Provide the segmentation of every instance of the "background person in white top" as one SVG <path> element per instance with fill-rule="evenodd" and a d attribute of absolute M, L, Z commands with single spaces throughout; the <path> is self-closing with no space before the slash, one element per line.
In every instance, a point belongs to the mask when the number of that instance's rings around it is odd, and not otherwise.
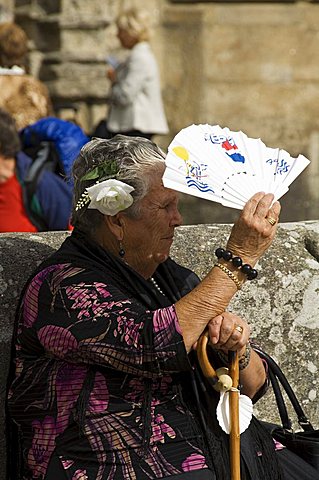
<path fill-rule="evenodd" d="M 168 127 L 164 111 L 161 94 L 159 73 L 156 61 L 148 41 L 150 36 L 148 16 L 146 12 L 135 9 L 130 9 L 122 12 L 117 19 L 118 37 L 123 47 L 130 50 L 130 54 L 125 62 L 116 67 L 109 67 L 107 75 L 112 83 L 111 91 L 108 100 L 110 106 L 108 115 L 107 126 L 110 136 L 120 133 L 133 136 L 141 136 L 151 139 L 154 134 L 168 134 Z"/>

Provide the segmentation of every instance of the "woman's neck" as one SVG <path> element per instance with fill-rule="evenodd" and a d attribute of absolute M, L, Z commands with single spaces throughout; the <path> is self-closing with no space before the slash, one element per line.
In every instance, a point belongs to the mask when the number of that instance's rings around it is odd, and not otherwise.
<path fill-rule="evenodd" d="M 95 235 L 90 235 L 92 239 L 107 251 L 120 259 L 128 265 L 143 277 L 143 278 L 148 279 L 153 275 L 158 265 L 154 260 L 145 258 L 145 256 L 138 255 L 137 252 L 125 251 L 125 246 L 122 246 L 120 242 L 119 243 L 113 234 L 104 228 L 96 230 Z"/>

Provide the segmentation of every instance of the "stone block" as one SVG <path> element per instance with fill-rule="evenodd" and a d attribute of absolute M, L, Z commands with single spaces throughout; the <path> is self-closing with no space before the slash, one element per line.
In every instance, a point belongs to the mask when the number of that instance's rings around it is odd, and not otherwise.
<path fill-rule="evenodd" d="M 101 2 L 97 1 L 77 0 L 63 2 L 63 7 L 61 11 L 61 26 L 91 25 L 90 24 L 103 21 L 105 24 L 109 24 L 111 20 L 113 20 L 117 10 L 116 0 L 109 0 Z"/>
<path fill-rule="evenodd" d="M 39 0 L 15 0 L 15 8 L 17 12 L 23 12 L 21 11 L 29 12 L 30 15 L 36 15 L 41 16 L 58 13 L 61 11 L 62 5 L 62 0 L 45 0 L 47 1 Z"/>
<path fill-rule="evenodd" d="M 292 3 L 277 2 L 271 3 L 244 2 L 234 3 L 221 2 L 210 5 L 205 5 L 205 12 L 206 24 L 211 26 L 218 25 L 230 25 L 235 31 L 239 27 L 257 26 L 257 28 L 264 25 L 276 25 L 279 29 L 287 25 L 300 23 L 303 20 L 302 13 L 296 4 Z"/>
<path fill-rule="evenodd" d="M 319 67 L 311 60 L 317 55 L 318 31 L 308 30 L 306 25 L 283 25 L 280 29 L 276 23 L 272 25 L 252 25 L 238 24 L 235 30 L 232 25 L 225 24 L 207 25 L 203 48 L 205 53 L 203 57 L 205 64 L 205 70 L 208 74 L 207 81 L 211 80 L 225 82 L 258 82 L 262 84 L 275 83 L 287 85 L 301 81 L 318 81 L 319 75 Z"/>
<path fill-rule="evenodd" d="M 59 51 L 61 45 L 60 40 L 60 33 L 59 20 L 58 16 L 49 16 L 38 20 L 30 19 L 28 15 L 17 14 L 17 23 L 24 29 L 27 34 L 29 39 L 32 39 L 32 49 L 37 49 L 45 56 L 48 52 Z"/>
<path fill-rule="evenodd" d="M 105 75 L 106 70 L 104 62 L 99 64 L 95 63 L 80 63 L 71 62 L 67 63 L 42 65 L 41 72 L 41 78 L 46 79 L 46 83 L 52 96 L 62 99 L 78 100 L 91 98 L 98 99 L 105 99 L 108 91 L 108 81 Z"/>
<path fill-rule="evenodd" d="M 100 58 L 103 51 L 105 57 L 110 47 L 110 38 L 107 34 L 104 28 L 98 28 L 96 23 L 94 29 L 90 29 L 87 35 L 84 35 L 82 30 L 78 29 L 63 29 L 61 32 L 61 54 L 69 54 L 74 57 L 88 58 L 92 61 Z"/>
<path fill-rule="evenodd" d="M 302 91 L 297 83 L 288 85 L 276 84 L 264 84 L 252 82 L 229 82 L 225 89 L 225 82 L 215 81 L 210 76 L 210 82 L 204 92 L 206 103 L 202 110 L 202 120 L 211 123 L 217 123 L 235 130 L 241 129 L 253 137 L 260 137 L 271 146 L 285 148 L 296 154 L 302 152 L 307 154 L 310 131 L 318 129 L 319 120 L 315 114 L 315 106 L 312 99 L 319 94 L 319 87 L 317 83 L 308 83 Z M 289 118 L 295 118 L 294 123 L 290 123 Z"/>
<path fill-rule="evenodd" d="M 197 8 L 193 8 L 189 11 L 172 8 L 168 8 L 165 13 L 163 23 L 164 37 L 170 41 L 165 43 L 163 49 L 163 57 L 165 60 L 165 65 L 163 65 L 163 77 L 164 85 L 163 92 L 167 115 L 171 133 L 175 132 L 187 124 L 196 123 L 200 116 L 202 81 L 201 73 L 203 65 L 201 36 L 202 34 L 202 10 Z M 190 100 L 196 97 L 196 102 Z"/>

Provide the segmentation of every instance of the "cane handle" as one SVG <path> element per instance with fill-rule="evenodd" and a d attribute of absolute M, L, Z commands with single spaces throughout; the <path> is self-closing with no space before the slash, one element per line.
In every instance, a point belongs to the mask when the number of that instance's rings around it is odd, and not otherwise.
<path fill-rule="evenodd" d="M 197 351 L 198 360 L 203 374 L 208 380 L 212 382 L 213 387 L 216 391 L 223 392 L 230 390 L 232 386 L 232 380 L 228 373 L 228 369 L 223 367 L 216 371 L 213 367 L 210 362 L 207 354 L 208 336 L 208 331 L 205 331 L 198 340 Z"/>

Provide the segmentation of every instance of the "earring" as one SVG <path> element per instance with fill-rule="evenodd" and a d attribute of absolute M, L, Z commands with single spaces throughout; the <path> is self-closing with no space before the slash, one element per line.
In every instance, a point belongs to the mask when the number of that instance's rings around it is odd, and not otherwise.
<path fill-rule="evenodd" d="M 125 251 L 123 247 L 122 242 L 120 242 L 120 246 L 119 255 L 122 259 L 125 255 Z"/>

